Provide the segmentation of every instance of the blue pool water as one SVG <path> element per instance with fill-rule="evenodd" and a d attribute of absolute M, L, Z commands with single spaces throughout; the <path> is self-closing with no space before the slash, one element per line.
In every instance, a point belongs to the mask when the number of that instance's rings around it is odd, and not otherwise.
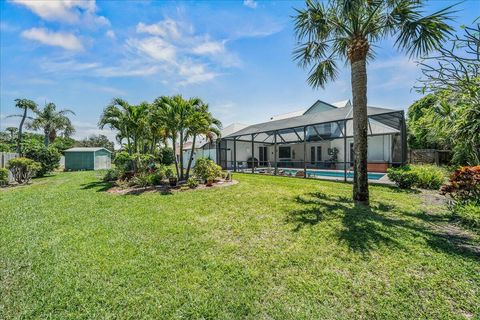
<path fill-rule="evenodd" d="M 317 171 L 307 170 L 307 178 L 308 176 L 329 177 L 334 177 L 343 178 L 344 176 L 344 172 L 334 171 Z M 378 180 L 382 178 L 386 174 L 382 173 L 368 173 L 368 179 L 371 180 Z M 284 173 L 287 174 L 295 175 L 298 170 L 284 170 Z M 347 178 L 353 178 L 353 172 L 347 172 Z"/>

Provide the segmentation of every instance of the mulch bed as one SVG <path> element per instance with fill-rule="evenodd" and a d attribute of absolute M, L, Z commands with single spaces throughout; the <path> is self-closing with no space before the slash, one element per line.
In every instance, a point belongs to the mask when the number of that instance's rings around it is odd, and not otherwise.
<path fill-rule="evenodd" d="M 118 186 L 115 186 L 107 190 L 108 193 L 119 195 L 123 195 L 140 194 L 150 192 L 158 192 L 162 194 L 172 194 L 178 192 L 185 192 L 205 189 L 209 189 L 232 186 L 238 183 L 237 179 L 228 181 L 221 179 L 222 180 L 215 181 L 212 186 L 207 186 L 204 184 L 199 184 L 196 188 L 192 189 L 185 184 L 180 184 L 174 187 L 172 187 L 167 184 L 162 185 L 145 187 L 146 188 L 136 187 L 122 188 Z"/>

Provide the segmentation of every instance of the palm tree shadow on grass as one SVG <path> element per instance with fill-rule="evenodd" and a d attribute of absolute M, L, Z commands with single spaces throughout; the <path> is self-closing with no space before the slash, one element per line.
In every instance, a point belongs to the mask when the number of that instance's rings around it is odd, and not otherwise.
<path fill-rule="evenodd" d="M 84 190 L 96 189 L 96 192 L 104 192 L 108 190 L 114 186 L 115 185 L 111 182 L 98 181 L 95 181 L 91 182 L 84 184 L 81 185 L 81 189 Z"/>
<path fill-rule="evenodd" d="M 396 207 L 390 204 L 381 202 L 375 202 L 370 206 L 360 205 L 356 206 L 350 198 L 339 196 L 329 196 L 320 192 L 315 192 L 295 197 L 295 201 L 302 207 L 287 214 L 286 222 L 295 224 L 293 231 L 298 232 L 304 227 L 316 225 L 320 223 L 327 223 L 331 220 L 341 220 L 341 227 L 334 231 L 338 241 L 347 245 L 350 250 L 363 254 L 367 254 L 376 250 L 381 246 L 387 246 L 392 249 L 407 250 L 406 243 L 410 241 L 423 241 L 433 249 L 454 255 L 458 255 L 480 261 L 480 247 L 471 239 L 460 234 L 447 233 L 438 228 L 431 227 L 435 223 L 444 223 L 447 217 L 440 215 L 431 215 L 421 210 L 414 212 L 399 211 Z"/>

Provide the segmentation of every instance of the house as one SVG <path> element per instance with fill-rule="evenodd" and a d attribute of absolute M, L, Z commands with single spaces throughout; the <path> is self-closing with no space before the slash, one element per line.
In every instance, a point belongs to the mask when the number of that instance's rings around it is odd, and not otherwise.
<path fill-rule="evenodd" d="M 211 141 L 204 136 L 197 137 L 194 147 L 192 141 L 188 141 L 184 143 L 183 150 L 184 148 L 183 159 L 185 169 L 188 165 L 188 161 L 193 147 L 193 153 L 192 168 L 195 164 L 195 160 L 199 158 L 208 158 L 213 160 L 217 162 L 217 143 L 218 139 L 216 138 Z M 220 130 L 220 137 L 227 136 L 232 134 L 248 126 L 247 125 L 238 123 L 234 123 L 225 127 Z M 175 148 L 178 150 L 176 154 L 179 155 L 179 147 Z M 178 161 L 178 155 L 177 158 Z"/>
<path fill-rule="evenodd" d="M 340 175 L 347 179 L 351 174 L 354 159 L 353 148 L 353 112 L 352 105 L 349 100 L 333 103 L 329 103 L 318 100 L 309 108 L 271 117 L 270 121 L 252 125 L 222 136 L 217 143 L 216 160 L 224 169 L 248 172 L 266 172 L 279 173 L 286 172 L 297 175 Z M 368 106 L 368 169 L 372 174 L 386 172 L 388 167 L 402 164 L 406 162 L 406 136 L 404 111 Z"/>
<path fill-rule="evenodd" d="M 92 170 L 111 169 L 111 156 L 112 152 L 107 149 L 99 147 L 78 147 L 76 148 L 72 148 L 65 150 L 64 157 L 65 155 L 65 170 Z"/>

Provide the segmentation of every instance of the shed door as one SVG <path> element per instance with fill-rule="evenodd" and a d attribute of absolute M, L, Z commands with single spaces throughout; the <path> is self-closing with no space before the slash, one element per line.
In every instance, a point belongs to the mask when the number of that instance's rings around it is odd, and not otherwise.
<path fill-rule="evenodd" d="M 109 169 L 109 157 L 107 156 L 97 156 L 96 158 L 97 164 L 96 169 Z"/>

